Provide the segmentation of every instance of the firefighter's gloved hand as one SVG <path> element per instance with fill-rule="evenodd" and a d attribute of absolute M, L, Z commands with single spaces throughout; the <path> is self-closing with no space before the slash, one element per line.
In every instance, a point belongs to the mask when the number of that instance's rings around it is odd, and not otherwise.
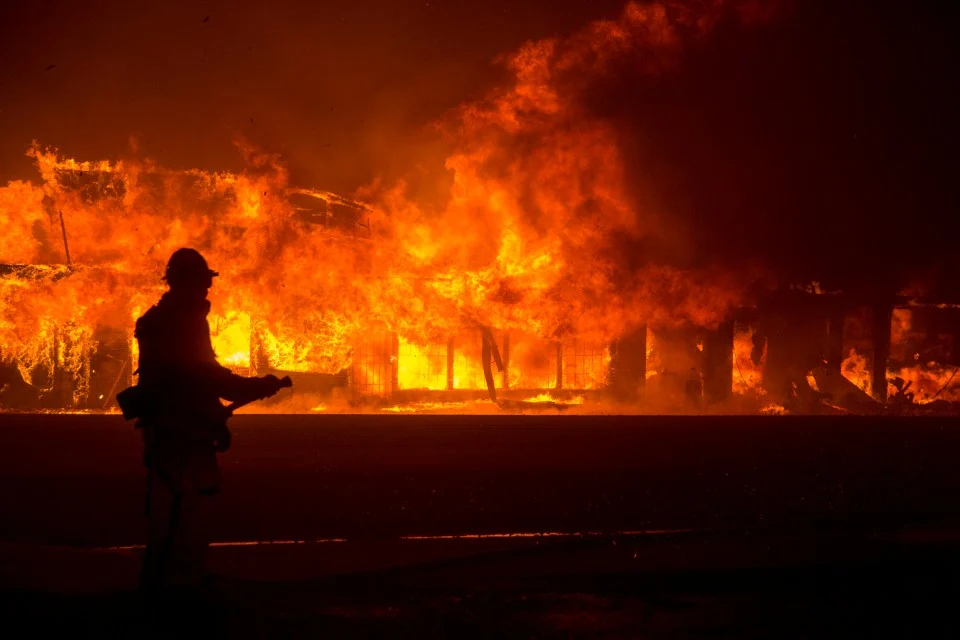
<path fill-rule="evenodd" d="M 279 378 L 272 374 L 269 374 L 259 379 L 261 393 L 261 397 L 267 397 L 275 395 L 284 386 Z"/>

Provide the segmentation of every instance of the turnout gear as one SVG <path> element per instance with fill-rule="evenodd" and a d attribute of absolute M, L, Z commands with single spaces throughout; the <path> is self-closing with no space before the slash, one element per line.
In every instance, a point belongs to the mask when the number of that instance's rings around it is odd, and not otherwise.
<path fill-rule="evenodd" d="M 232 439 L 226 422 L 235 407 L 273 395 L 291 381 L 273 376 L 249 378 L 238 375 L 217 363 L 206 318 L 211 306 L 205 295 L 214 274 L 200 254 L 192 249 L 180 249 L 172 255 L 165 275 L 171 289 L 136 322 L 135 336 L 139 346 L 139 383 L 116 396 L 127 419 L 136 418 L 144 439 L 144 462 L 147 469 L 147 495 L 148 541 L 140 584 L 148 593 L 173 586 L 196 586 L 202 578 L 203 560 L 208 543 L 205 524 L 206 498 L 219 492 L 220 474 L 216 453 L 228 450 Z M 220 398 L 233 402 L 225 408 Z"/>

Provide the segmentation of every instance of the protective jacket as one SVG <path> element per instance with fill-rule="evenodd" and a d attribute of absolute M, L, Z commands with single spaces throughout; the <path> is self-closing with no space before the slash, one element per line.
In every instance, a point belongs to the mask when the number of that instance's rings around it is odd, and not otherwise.
<path fill-rule="evenodd" d="M 210 301 L 186 297 L 170 290 L 136 322 L 135 334 L 139 348 L 139 387 L 144 391 L 144 412 L 137 425 L 144 428 L 145 462 L 174 491 L 186 490 L 215 491 L 220 481 L 214 444 L 219 432 L 226 429 L 226 417 L 220 398 L 232 401 L 242 401 L 267 395 L 264 379 L 240 377 L 219 364 L 213 349 L 206 317 L 210 309 Z"/>

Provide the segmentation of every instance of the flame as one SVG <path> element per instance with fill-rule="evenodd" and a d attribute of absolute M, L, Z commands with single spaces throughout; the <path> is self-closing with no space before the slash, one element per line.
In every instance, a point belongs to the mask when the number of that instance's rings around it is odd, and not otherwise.
<path fill-rule="evenodd" d="M 899 377 L 905 381 L 912 383 L 909 389 L 914 395 L 913 401 L 917 404 L 927 404 L 936 400 L 951 402 L 960 402 L 960 378 L 957 367 L 946 367 L 934 362 L 929 362 L 911 367 L 905 367 L 898 369 L 888 369 L 887 373 L 888 379 Z M 888 394 L 893 395 L 897 390 L 891 383 L 888 387 Z"/>
<path fill-rule="evenodd" d="M 775 403 L 766 404 L 760 408 L 760 413 L 766 415 L 789 415 L 790 413 L 783 405 Z"/>
<path fill-rule="evenodd" d="M 898 354 L 898 362 L 891 361 L 887 371 L 887 381 L 899 378 L 909 385 L 907 392 L 913 394 L 913 402 L 917 404 L 927 404 L 936 400 L 951 402 L 960 401 L 960 380 L 957 375 L 959 369 L 954 366 L 947 366 L 931 358 L 929 353 L 926 358 L 910 348 L 920 348 L 912 339 L 916 336 L 921 337 L 921 343 L 928 344 L 931 336 L 927 336 L 921 327 L 915 325 L 914 310 L 910 308 L 898 308 L 893 310 L 891 328 L 891 344 Z M 893 396 L 899 391 L 891 382 L 888 386 L 888 395 Z M 937 305 L 938 308 L 949 308 L 951 305 Z"/>
<path fill-rule="evenodd" d="M 872 396 L 872 365 L 864 355 L 858 353 L 856 349 L 851 348 L 848 353 L 847 357 L 843 360 L 841 367 L 841 372 L 844 377 L 866 393 Z"/>
<path fill-rule="evenodd" d="M 383 411 L 395 413 L 411 413 L 415 412 L 419 413 L 428 412 L 446 412 L 461 413 L 464 408 L 468 406 L 468 402 L 415 402 L 408 404 L 384 407 Z"/>
<path fill-rule="evenodd" d="M 655 335 L 651 329 L 647 326 L 646 333 L 646 360 L 645 377 L 648 379 L 657 375 L 662 369 L 662 364 L 660 355 L 655 345 Z"/>
<path fill-rule="evenodd" d="M 546 403 L 570 405 L 582 405 L 584 402 L 584 396 L 577 396 L 565 399 L 559 399 L 554 397 L 548 393 L 542 393 L 535 396 L 524 399 L 524 402 L 533 403 Z"/>
<path fill-rule="evenodd" d="M 0 360 L 14 363 L 26 383 L 49 390 L 58 374 L 71 377 L 73 404 L 81 404 L 90 391 L 89 355 L 101 347 L 93 337 L 100 326 L 124 330 L 161 295 L 164 262 L 177 247 L 195 246 L 221 274 L 211 292 L 210 335 L 221 362 L 239 370 L 276 370 L 333 375 L 349 372 L 351 387 L 359 393 L 385 396 L 404 390 L 484 389 L 481 331 L 492 330 L 501 349 L 510 340 L 507 372 L 497 383 L 519 389 L 600 389 L 607 383 L 611 342 L 640 326 L 717 325 L 742 298 L 746 283 L 715 269 L 694 272 L 648 261 L 634 266 L 623 254 L 657 233 L 643 204 L 630 196 L 616 129 L 585 106 L 588 85 L 629 59 L 648 73 L 663 73 L 673 66 L 689 40 L 709 34 L 729 5 L 739 8 L 743 20 L 756 20 L 757 5 L 716 1 L 694 4 L 629 2 L 618 19 L 594 22 L 570 36 L 530 42 L 500 59 L 510 79 L 476 102 L 463 104 L 438 125 L 451 148 L 444 165 L 451 178 L 449 193 L 441 204 L 420 202 L 404 182 L 385 186 L 376 182 L 358 191 L 358 201 L 292 185 L 282 159 L 237 142 L 246 166 L 242 172 L 167 169 L 146 158 L 81 162 L 35 143 L 29 150 L 40 174 L 39 184 L 17 181 L 0 188 L 0 209 L 6 230 L 0 241 L 0 264 L 23 266 L 0 276 Z"/>
<path fill-rule="evenodd" d="M 761 396 L 767 394 L 762 385 L 763 377 L 762 373 L 766 360 L 766 345 L 764 344 L 759 364 L 753 361 L 753 354 L 755 346 L 753 340 L 754 329 L 747 325 L 739 325 L 735 327 L 734 340 L 734 351 L 733 355 L 734 367 L 733 389 L 735 394 Z"/>
<path fill-rule="evenodd" d="M 249 314 L 229 309 L 223 316 L 212 316 L 208 317 L 211 333 L 211 338 L 220 363 L 235 368 L 250 368 L 251 319 Z"/>
<path fill-rule="evenodd" d="M 400 389 L 415 389 L 438 390 L 446 389 L 448 385 L 447 373 L 448 345 L 440 344 L 422 346 L 411 343 L 401 337 L 399 343 L 398 366 L 398 380 Z"/>

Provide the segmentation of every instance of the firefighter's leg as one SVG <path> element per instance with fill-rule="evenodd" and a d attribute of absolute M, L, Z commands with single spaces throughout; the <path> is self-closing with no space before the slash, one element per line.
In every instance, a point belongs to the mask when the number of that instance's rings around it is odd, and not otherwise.
<path fill-rule="evenodd" d="M 141 589 L 145 592 L 156 592 L 163 586 L 166 560 L 171 538 L 171 524 L 174 514 L 175 500 L 169 484 L 159 477 L 155 470 L 150 470 L 148 476 L 146 505 L 147 527 L 147 543 L 143 558 L 140 580 Z"/>
<path fill-rule="evenodd" d="M 190 469 L 184 476 L 184 484 L 188 489 L 188 499 L 184 500 L 182 522 L 177 547 L 182 561 L 180 565 L 180 578 L 183 583 L 201 589 L 205 583 L 207 556 L 209 545 L 211 507 L 212 497 L 219 491 L 220 472 L 215 453 L 209 446 L 205 446 L 194 452 L 191 460 Z"/>
<path fill-rule="evenodd" d="M 198 590 L 202 588 L 206 569 L 206 557 L 209 543 L 208 534 L 208 526 L 210 502 L 209 492 L 218 486 L 219 474 L 215 453 L 208 446 L 193 452 L 182 478 L 182 500 L 180 505 L 178 526 L 174 536 L 170 579 L 172 583 L 184 588 L 185 591 Z"/>
<path fill-rule="evenodd" d="M 186 589 L 197 589 L 202 588 L 206 565 L 206 556 L 209 544 L 207 523 L 210 499 L 194 490 L 183 493 L 180 498 L 179 513 L 175 529 L 172 533 L 168 577 L 170 586 Z"/>
<path fill-rule="evenodd" d="M 159 572 L 159 579 L 163 587 L 186 597 L 203 586 L 208 540 L 208 515 L 210 498 L 206 494 L 217 486 L 219 471 L 214 450 L 205 448 L 199 451 L 192 451 L 188 456 L 178 455 L 168 465 L 158 467 L 165 471 L 169 470 L 170 476 L 165 484 L 169 492 L 164 498 L 169 499 L 155 515 L 154 562 Z"/>

